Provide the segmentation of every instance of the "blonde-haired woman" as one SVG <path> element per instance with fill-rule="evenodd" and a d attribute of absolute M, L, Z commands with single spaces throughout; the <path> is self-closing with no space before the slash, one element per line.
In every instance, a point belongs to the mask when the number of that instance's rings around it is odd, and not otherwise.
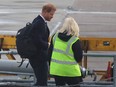
<path fill-rule="evenodd" d="M 51 44 L 49 49 L 49 53 L 50 69 L 50 74 L 53 75 L 55 80 L 56 86 L 63 86 L 67 84 L 71 86 L 72 87 L 79 87 L 79 83 L 82 82 L 82 77 L 79 65 L 78 63 L 82 61 L 82 50 L 79 38 L 79 27 L 77 23 L 76 22 L 73 17 L 69 17 L 65 18 L 64 22 L 60 30 L 54 35 L 53 36 L 51 42 Z"/>

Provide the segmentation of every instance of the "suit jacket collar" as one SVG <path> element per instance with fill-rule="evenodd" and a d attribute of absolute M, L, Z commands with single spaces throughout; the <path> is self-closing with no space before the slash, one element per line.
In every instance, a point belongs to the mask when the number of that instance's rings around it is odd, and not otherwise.
<path fill-rule="evenodd" d="M 43 19 L 46 24 L 47 22 L 44 17 L 40 14 L 39 16 Z"/>

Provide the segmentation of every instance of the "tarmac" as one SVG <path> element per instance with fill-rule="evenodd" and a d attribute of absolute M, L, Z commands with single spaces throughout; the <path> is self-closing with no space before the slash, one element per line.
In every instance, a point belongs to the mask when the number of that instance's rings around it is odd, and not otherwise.
<path fill-rule="evenodd" d="M 59 28 L 61 25 L 63 21 L 66 16 L 73 16 L 79 25 L 80 29 L 80 36 L 91 37 L 107 37 L 116 38 L 116 31 L 115 27 L 116 23 L 116 1 L 114 0 L 1 0 L 0 3 L 0 29 L 1 33 L 5 31 L 11 32 L 9 31 L 15 31 L 15 32 L 21 28 L 24 27 L 27 22 L 32 22 L 32 21 L 41 11 L 41 7 L 46 3 L 53 3 L 56 5 L 57 9 L 53 19 L 48 24 L 48 25 L 50 29 L 51 35 L 55 33 Z M 113 61 L 113 59 L 111 58 L 90 58 L 92 57 L 88 58 L 88 68 L 91 69 L 101 70 L 106 70 L 108 61 Z M 91 81 L 94 79 L 89 76 L 90 77 L 83 79 L 86 81 Z M 100 76 L 96 79 L 99 80 L 101 76 Z M 103 51 L 99 51 L 100 53 Z M 108 52 L 109 51 L 105 52 L 108 53 Z"/>
<path fill-rule="evenodd" d="M 84 36 L 105 37 L 111 37 L 115 38 L 116 36 L 115 32 L 116 32 L 115 26 L 116 22 L 116 14 L 115 5 L 116 1 L 114 0 L 93 0 L 85 0 L 87 1 L 81 0 L 62 0 L 57 1 L 57 0 L 20 0 L 2 0 L 0 4 L 0 30 L 12 31 L 16 31 L 24 26 L 28 22 L 32 22 L 33 19 L 40 13 L 42 5 L 49 2 L 55 4 L 57 8 L 56 14 L 55 14 L 53 19 L 48 23 L 50 30 L 52 34 L 51 35 L 58 29 L 56 27 L 59 25 L 59 27 L 61 23 L 66 16 L 69 15 L 75 18 L 75 19 L 79 25 L 80 29 L 80 36 Z M 56 29 L 55 31 L 54 28 L 56 28 Z M 86 5 L 84 4 L 85 2 L 86 4 Z"/>

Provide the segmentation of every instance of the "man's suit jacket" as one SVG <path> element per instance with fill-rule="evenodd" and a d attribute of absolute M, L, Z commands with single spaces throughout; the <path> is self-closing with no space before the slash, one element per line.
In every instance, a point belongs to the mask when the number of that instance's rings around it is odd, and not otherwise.
<path fill-rule="evenodd" d="M 48 26 L 47 25 L 41 16 L 40 15 L 38 16 L 34 19 L 32 23 L 33 25 L 32 35 L 33 41 L 37 49 L 37 55 L 41 57 L 46 57 L 48 52 L 48 40 L 50 32 Z"/>

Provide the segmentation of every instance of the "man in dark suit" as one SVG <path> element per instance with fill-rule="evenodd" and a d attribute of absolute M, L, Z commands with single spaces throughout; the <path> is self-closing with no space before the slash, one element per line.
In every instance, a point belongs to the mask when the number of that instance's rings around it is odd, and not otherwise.
<path fill-rule="evenodd" d="M 48 3 L 50 4 L 47 4 L 43 6 L 41 14 L 36 17 L 33 21 L 32 23 L 33 25 L 33 29 L 31 33 L 33 41 L 37 49 L 37 51 L 34 56 L 29 57 L 29 61 L 34 71 L 34 73 L 37 79 L 37 81 L 35 85 L 36 86 L 47 86 L 47 79 L 48 69 L 47 62 L 48 58 L 47 60 L 48 54 L 48 40 L 50 32 L 48 27 L 47 25 L 47 21 L 50 21 L 53 17 L 54 14 L 56 10 L 56 7 L 52 4 Z"/>

